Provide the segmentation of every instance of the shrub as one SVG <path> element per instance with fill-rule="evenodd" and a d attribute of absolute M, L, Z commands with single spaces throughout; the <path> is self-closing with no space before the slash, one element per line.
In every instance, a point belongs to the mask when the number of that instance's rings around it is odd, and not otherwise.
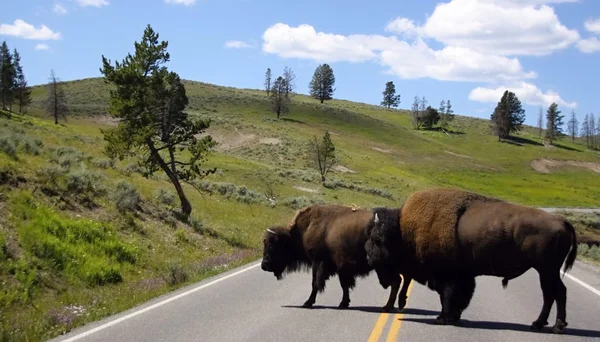
<path fill-rule="evenodd" d="M 85 156 L 82 152 L 72 147 L 59 147 L 54 149 L 53 153 L 50 159 L 50 161 L 68 169 L 72 166 L 83 161 Z"/>
<path fill-rule="evenodd" d="M 113 160 L 109 159 L 98 159 L 93 162 L 93 165 L 97 167 L 102 169 L 106 169 L 110 167 L 114 167 L 114 164 Z"/>
<path fill-rule="evenodd" d="M 0 138 L 0 150 L 1 150 L 9 156 L 14 159 L 17 159 L 17 150 L 13 141 L 5 137 L 1 137 L 3 138 Z"/>
<path fill-rule="evenodd" d="M 189 277 L 187 273 L 181 265 L 174 263 L 169 263 L 168 268 L 168 273 L 167 278 L 166 280 L 169 285 L 176 285 L 183 282 L 187 281 Z"/>
<path fill-rule="evenodd" d="M 293 209 L 300 209 L 306 206 L 312 205 L 315 204 L 322 204 L 325 202 L 324 201 L 320 199 L 310 198 L 303 196 L 299 197 L 288 198 L 282 202 L 283 204 L 284 205 Z"/>
<path fill-rule="evenodd" d="M 105 194 L 106 190 L 102 183 L 104 178 L 101 174 L 87 170 L 85 167 L 78 170 L 71 172 L 66 175 L 66 193 L 71 195 L 80 200 L 82 204 L 88 206 L 94 203 L 96 198 Z"/>
<path fill-rule="evenodd" d="M 155 190 L 154 192 L 154 196 L 157 201 L 162 204 L 164 204 L 170 206 L 175 202 L 176 198 L 174 193 L 173 192 L 160 188 L 162 189 Z"/>
<path fill-rule="evenodd" d="M 117 184 L 115 192 L 113 196 L 117 209 L 121 212 L 131 211 L 135 211 L 138 209 L 141 199 L 139 194 L 136 188 L 131 184 L 121 179 Z"/>

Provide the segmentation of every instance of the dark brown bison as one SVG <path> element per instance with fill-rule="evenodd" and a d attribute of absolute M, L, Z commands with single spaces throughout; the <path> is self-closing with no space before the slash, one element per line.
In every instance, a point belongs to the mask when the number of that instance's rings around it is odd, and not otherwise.
<path fill-rule="evenodd" d="M 366 261 L 365 243 L 367 239 L 367 227 L 375 223 L 373 211 L 338 205 L 312 205 L 299 210 L 288 227 L 274 226 L 267 229 L 263 240 L 264 246 L 261 268 L 265 271 L 270 272 L 280 281 L 285 273 L 312 269 L 312 292 L 302 307 L 309 308 L 316 302 L 317 292 L 324 292 L 326 281 L 332 276 L 337 274 L 343 291 L 343 297 L 339 305 L 340 309 L 348 307 L 350 302 L 349 290 L 354 287 L 356 277 L 366 277 L 372 270 Z M 402 309 L 406 303 L 406 292 L 411 280 L 405 276 L 402 291 L 398 294 L 401 281 L 399 273 L 389 273 L 385 268 L 378 271 L 380 282 L 384 288 L 391 286 L 390 296 L 382 311 L 387 312 L 394 308 L 394 301 L 397 294 L 399 308 Z"/>
<path fill-rule="evenodd" d="M 577 253 L 576 233 L 573 227 L 565 218 L 539 210 L 464 191 L 452 189 L 433 189 L 416 192 L 409 196 L 399 211 L 378 212 L 378 223 L 369 227 L 369 237 L 365 246 L 369 265 L 377 270 L 387 268 L 386 273 L 401 273 L 439 293 L 442 306 L 441 312 L 435 322 L 439 324 L 459 323 L 462 313 L 468 306 L 475 289 L 475 276 L 484 275 L 503 277 L 502 283 L 505 288 L 509 280 L 518 277 L 531 268 L 538 271 L 543 297 L 543 305 L 538 318 L 530 326 L 537 330 L 548 324 L 547 320 L 554 301 L 557 301 L 557 316 L 552 332 L 561 333 L 566 326 L 566 288 L 560 277 L 560 268 L 566 258 L 564 272 L 568 271 L 574 264 Z"/>

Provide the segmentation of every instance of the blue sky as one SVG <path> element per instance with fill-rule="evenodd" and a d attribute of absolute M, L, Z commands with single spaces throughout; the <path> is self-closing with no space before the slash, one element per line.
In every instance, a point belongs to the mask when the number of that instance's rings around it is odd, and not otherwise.
<path fill-rule="evenodd" d="M 309 82 L 317 65 L 325 62 L 331 65 L 336 76 L 336 98 L 378 104 L 386 81 L 393 80 L 402 98 L 401 108 L 410 108 L 415 95 L 426 97 L 430 105 L 437 107 L 441 101 L 450 99 L 457 114 L 488 118 L 505 88 L 515 91 L 526 109 L 526 123 L 536 125 L 539 107 L 546 109 L 554 100 L 566 115 L 574 109 L 581 124 L 584 114 L 600 110 L 595 101 L 600 73 L 597 62 L 600 51 L 600 0 L 515 0 L 327 1 L 325 5 L 315 0 L 289 2 L 265 0 L 25 0 L 3 2 L 0 6 L 0 39 L 20 51 L 26 75 L 31 85 L 46 83 L 51 67 L 62 81 L 100 76 L 101 56 L 120 61 L 133 49 L 133 42 L 140 39 L 146 24 L 151 24 L 163 40 L 169 40 L 170 68 L 186 79 L 244 88 L 262 88 L 265 69 L 269 66 L 277 77 L 287 65 L 296 73 L 296 91 L 307 94 Z"/>

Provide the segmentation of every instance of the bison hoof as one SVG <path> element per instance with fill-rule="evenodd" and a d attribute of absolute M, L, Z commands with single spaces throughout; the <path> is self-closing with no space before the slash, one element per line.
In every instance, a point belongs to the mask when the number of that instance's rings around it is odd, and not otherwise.
<path fill-rule="evenodd" d="M 401 310 L 405 307 L 407 302 L 406 299 L 399 299 L 398 302 L 398 306 L 399 310 Z"/>
<path fill-rule="evenodd" d="M 561 334 L 564 332 L 564 328 L 569 324 L 559 319 L 556 322 L 556 323 L 552 329 L 552 333 L 557 334 Z"/>
<path fill-rule="evenodd" d="M 314 303 L 315 302 L 307 301 L 302 305 L 302 308 L 311 308 Z"/>
<path fill-rule="evenodd" d="M 394 309 L 393 304 L 391 305 L 386 305 L 381 308 L 383 309 L 381 309 L 383 313 L 388 313 L 392 311 Z"/>
<path fill-rule="evenodd" d="M 448 315 L 441 315 L 436 318 L 435 323 L 439 325 L 460 325 L 460 319 L 456 317 Z"/>
<path fill-rule="evenodd" d="M 531 329 L 536 330 L 541 330 L 544 326 L 548 325 L 548 322 L 546 321 L 534 321 L 531 326 Z"/>
<path fill-rule="evenodd" d="M 342 301 L 338 306 L 338 308 L 348 308 L 350 303 L 348 302 Z"/>

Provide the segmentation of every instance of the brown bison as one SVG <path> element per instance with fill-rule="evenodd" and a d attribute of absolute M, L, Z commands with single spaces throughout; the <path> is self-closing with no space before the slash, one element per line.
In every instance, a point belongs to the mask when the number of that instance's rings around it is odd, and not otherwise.
<path fill-rule="evenodd" d="M 349 292 L 355 285 L 355 277 L 366 277 L 372 269 L 367 262 L 365 248 L 368 226 L 375 224 L 374 211 L 338 205 L 312 205 L 299 210 L 288 227 L 276 226 L 267 229 L 263 241 L 264 247 L 261 268 L 265 271 L 273 273 L 277 280 L 282 280 L 283 274 L 305 269 L 312 269 L 312 292 L 302 307 L 309 308 L 316 302 L 317 292 L 323 292 L 327 280 L 337 273 L 344 294 L 338 307 L 347 308 L 350 302 Z M 401 310 L 406 305 L 406 292 L 411 280 L 405 276 L 402 291 L 398 294 L 401 281 L 400 274 L 391 274 L 385 269 L 380 269 L 378 273 L 381 285 L 385 288 L 391 285 L 390 297 L 382 309 L 385 313 L 393 308 L 396 295 L 398 295 L 398 305 Z"/>
<path fill-rule="evenodd" d="M 378 223 L 370 226 L 368 241 L 365 246 L 369 265 L 377 271 L 383 267 L 388 269 L 383 277 L 390 273 L 401 273 L 439 293 L 442 309 L 436 320 L 438 324 L 459 323 L 462 312 L 468 307 L 475 289 L 475 276 L 484 275 L 503 277 L 502 283 L 505 288 L 509 280 L 518 277 L 531 268 L 538 271 L 543 297 L 543 305 L 538 318 L 530 326 L 537 330 L 548 324 L 547 320 L 554 301 L 557 301 L 557 316 L 552 332 L 561 333 L 566 326 L 566 288 L 560 277 L 560 268 L 566 258 L 564 272 L 568 271 L 574 264 L 577 253 L 576 233 L 573 227 L 565 218 L 536 209 L 514 204 L 465 191 L 450 189 L 435 189 L 416 192 L 409 196 L 399 211 L 377 212 Z"/>

